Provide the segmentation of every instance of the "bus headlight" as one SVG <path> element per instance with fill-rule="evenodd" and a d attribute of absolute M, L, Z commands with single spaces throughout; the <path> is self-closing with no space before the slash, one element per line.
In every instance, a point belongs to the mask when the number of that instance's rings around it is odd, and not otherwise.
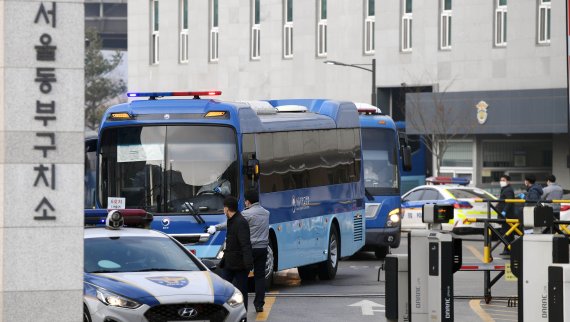
<path fill-rule="evenodd" d="M 386 226 L 389 227 L 396 227 L 400 225 L 400 208 L 397 208 L 393 210 L 388 214 L 387 219 Z"/>
<path fill-rule="evenodd" d="M 235 287 L 234 293 L 227 302 L 228 304 L 229 305 L 234 308 L 244 303 L 242 302 L 244 301 L 242 293 L 236 288 Z"/>

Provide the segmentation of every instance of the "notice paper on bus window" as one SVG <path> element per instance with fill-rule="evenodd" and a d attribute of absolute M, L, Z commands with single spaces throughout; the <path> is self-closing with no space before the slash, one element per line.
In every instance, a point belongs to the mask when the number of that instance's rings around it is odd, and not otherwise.
<path fill-rule="evenodd" d="M 121 163 L 126 162 L 146 161 L 153 160 L 163 160 L 164 156 L 163 152 L 164 150 L 164 144 L 147 144 L 143 145 L 117 145 L 117 162 Z"/>

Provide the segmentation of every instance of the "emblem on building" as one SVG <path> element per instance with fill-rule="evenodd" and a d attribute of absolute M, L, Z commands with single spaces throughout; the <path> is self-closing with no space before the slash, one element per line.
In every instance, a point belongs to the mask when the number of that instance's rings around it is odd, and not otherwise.
<path fill-rule="evenodd" d="M 477 115 L 476 113 L 477 119 L 479 124 L 483 124 L 486 122 L 488 114 L 487 111 L 488 105 L 485 101 L 481 101 L 475 106 L 477 109 Z"/>

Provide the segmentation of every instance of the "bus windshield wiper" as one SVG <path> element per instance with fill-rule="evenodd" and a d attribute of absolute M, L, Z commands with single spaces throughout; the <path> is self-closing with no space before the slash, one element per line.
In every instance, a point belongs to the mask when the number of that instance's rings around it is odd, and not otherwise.
<path fill-rule="evenodd" d="M 200 216 L 199 212 L 199 208 L 195 207 L 192 203 L 188 202 L 185 202 L 184 205 L 188 210 L 193 217 L 197 222 L 199 224 L 204 224 L 205 222 L 205 220 Z"/>

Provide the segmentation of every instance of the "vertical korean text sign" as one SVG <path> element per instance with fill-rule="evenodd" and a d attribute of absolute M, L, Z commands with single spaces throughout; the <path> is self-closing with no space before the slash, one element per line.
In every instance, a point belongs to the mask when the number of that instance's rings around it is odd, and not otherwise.
<path fill-rule="evenodd" d="M 31 320 L 44 321 L 78 321 L 82 315 L 83 263 L 83 179 L 84 157 L 84 0 L 45 1 L 35 0 L 0 0 L 0 143 L 0 212 L 2 219 L 0 230 L 0 254 L 3 264 L 0 270 L 0 320 L 9 321 Z M 46 307 L 61 308 L 47 311 Z"/>

